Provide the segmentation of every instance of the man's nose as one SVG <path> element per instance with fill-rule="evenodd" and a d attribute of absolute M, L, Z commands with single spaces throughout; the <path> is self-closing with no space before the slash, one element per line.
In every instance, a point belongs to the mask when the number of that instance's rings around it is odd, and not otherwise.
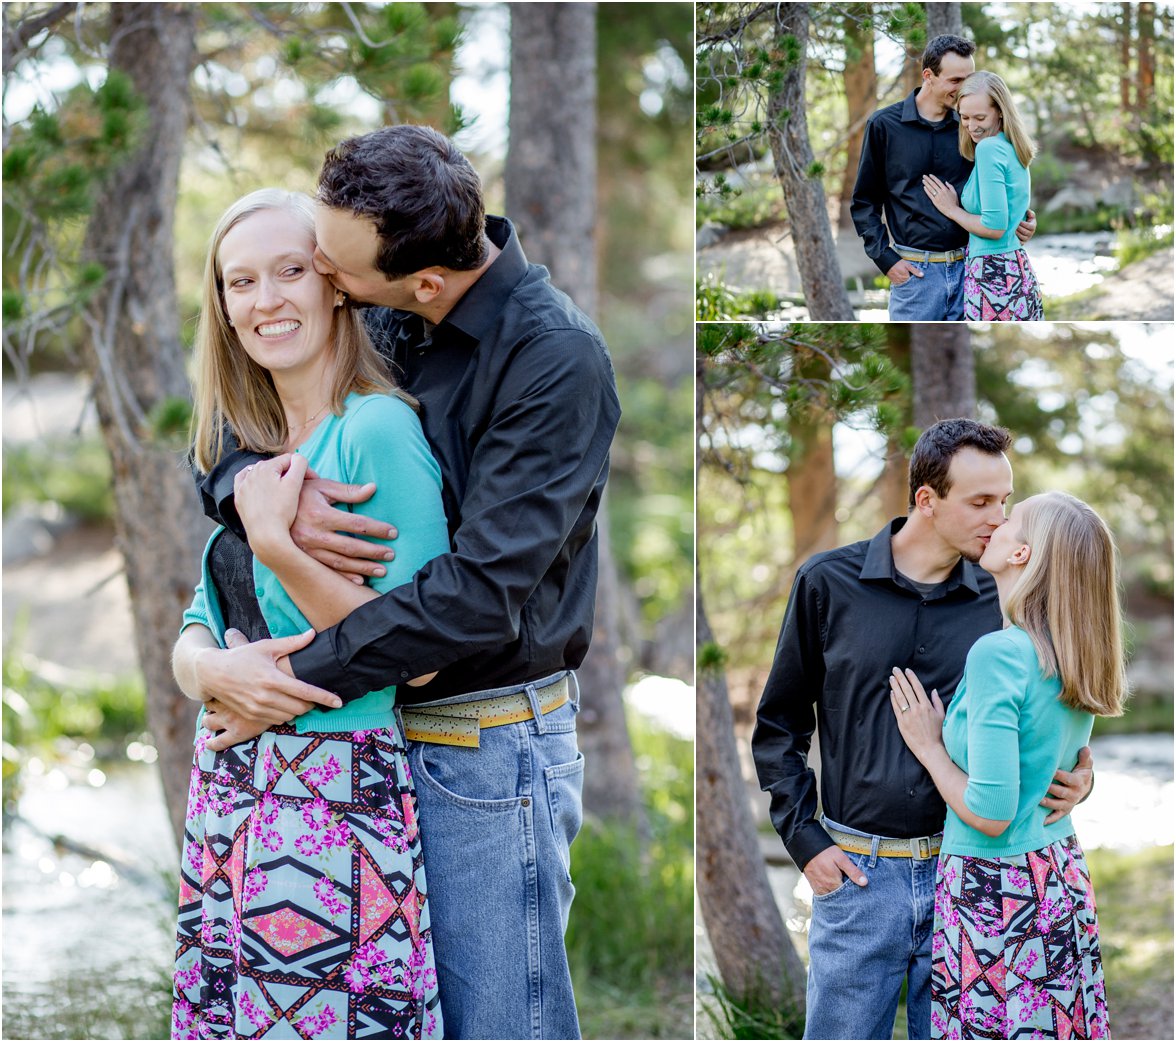
<path fill-rule="evenodd" d="M 316 247 L 312 256 L 313 265 L 319 274 L 329 276 L 336 272 L 335 268 L 321 251 Z"/>

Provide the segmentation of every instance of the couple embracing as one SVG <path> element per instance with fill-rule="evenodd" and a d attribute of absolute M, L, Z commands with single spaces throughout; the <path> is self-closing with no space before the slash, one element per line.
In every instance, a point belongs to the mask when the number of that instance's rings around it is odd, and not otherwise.
<path fill-rule="evenodd" d="M 579 667 L 592 634 L 597 548 L 595 524 L 620 411 L 609 356 L 597 328 L 524 255 L 509 221 L 485 214 L 478 174 L 449 140 L 429 128 L 397 125 L 346 141 L 326 155 L 316 197 L 267 188 L 240 199 L 221 217 L 208 250 L 197 339 L 193 453 L 206 512 L 217 521 L 172 659 L 179 687 L 200 705 L 181 874 L 172 1033 L 175 1038 L 576 1038 L 578 1025 L 563 938 L 573 892 L 567 854 L 580 824 L 583 760 L 575 744 Z"/>
<path fill-rule="evenodd" d="M 1008 431 L 966 419 L 951 419 L 925 429 L 911 454 L 908 511 L 871 539 L 815 555 L 797 572 L 770 675 L 760 702 L 752 745 L 760 783 L 771 795 L 771 820 L 813 889 L 806 1031 L 807 1039 L 890 1039 L 904 979 L 909 1038 L 1108 1038 L 1108 1020 L 1091 879 L 1069 815 L 1094 784 L 1088 742 L 1094 717 L 1120 715 L 1125 689 L 1114 544 L 1105 523 L 1086 504 L 1060 491 L 1036 495 L 1005 510 L 1013 490 Z M 820 737 L 820 798 L 808 755 L 814 728 Z"/>
<path fill-rule="evenodd" d="M 975 70 L 975 44 L 961 37 L 943 34 L 929 41 L 922 57 L 922 85 L 902 101 L 876 112 L 867 122 L 851 208 L 854 224 L 868 256 L 890 281 L 889 318 L 894 321 L 1035 321 L 1044 318 L 1041 292 L 1024 247 L 1037 228 L 1030 206 L 1030 166 L 1036 150 L 1006 84 L 996 73 Z"/>

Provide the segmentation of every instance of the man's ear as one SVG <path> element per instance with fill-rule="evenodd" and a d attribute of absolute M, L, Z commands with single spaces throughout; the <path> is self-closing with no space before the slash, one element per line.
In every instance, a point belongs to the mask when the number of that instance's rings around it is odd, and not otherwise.
<path fill-rule="evenodd" d="M 921 513 L 924 517 L 931 517 L 934 509 L 933 504 L 935 493 L 928 485 L 922 485 L 916 490 L 915 497 L 915 509 Z"/>
<path fill-rule="evenodd" d="M 433 301 L 445 291 L 445 276 L 437 270 L 425 270 L 417 273 L 415 277 L 419 280 L 414 295 L 418 303 L 427 304 Z"/>

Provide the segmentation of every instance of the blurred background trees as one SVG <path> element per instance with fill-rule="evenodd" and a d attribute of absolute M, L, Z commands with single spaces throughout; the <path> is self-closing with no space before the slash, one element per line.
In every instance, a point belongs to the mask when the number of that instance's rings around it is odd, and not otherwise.
<path fill-rule="evenodd" d="M 30 4 L 4 4 L 4 368 L 7 404 L 41 400 L 47 374 L 84 374 L 102 438 L 73 431 L 80 405 L 47 404 L 66 433 L 5 444 L 6 565 L 13 565 L 8 532 L 31 526 L 41 549 L 81 514 L 98 534 L 114 524 L 135 617 L 139 675 L 126 677 L 116 698 L 54 661 L 70 658 L 69 643 L 27 626 L 16 646 L 22 607 L 5 593 L 5 797 L 14 811 L 26 766 L 57 771 L 61 749 L 159 761 L 173 826 L 182 810 L 194 717 L 171 683 L 168 656 L 208 530 L 181 458 L 189 411 L 186 372 L 206 240 L 217 216 L 234 198 L 265 183 L 312 192 L 322 153 L 340 139 L 391 122 L 425 122 L 454 135 L 483 177 L 489 210 L 516 218 L 530 259 L 551 265 L 556 283 L 595 314 L 612 352 L 625 413 L 613 452 L 608 524 L 613 549 L 599 623 L 607 684 L 586 694 L 586 705 L 608 706 L 607 725 L 585 728 L 585 745 L 622 750 L 612 766 L 594 756 L 586 833 L 577 847 L 579 900 L 570 935 L 578 982 L 593 990 L 585 1029 L 615 1037 L 673 1035 L 688 1024 L 691 784 L 689 742 L 623 707 L 619 688 L 648 674 L 691 681 L 692 534 L 689 161 L 691 6 L 685 3 L 595 5 L 333 4 Z M 639 906 L 627 937 L 608 938 L 603 912 L 620 888 Z M 533 208 L 553 187 L 542 179 L 556 158 L 566 163 L 570 207 Z M 574 152 L 552 150 L 550 100 L 566 94 Z M 574 17 L 585 23 L 558 46 L 521 23 Z M 693 722 L 689 694 L 677 695 L 680 734 Z M 126 660 L 120 646 L 105 660 L 73 664 L 107 670 Z"/>

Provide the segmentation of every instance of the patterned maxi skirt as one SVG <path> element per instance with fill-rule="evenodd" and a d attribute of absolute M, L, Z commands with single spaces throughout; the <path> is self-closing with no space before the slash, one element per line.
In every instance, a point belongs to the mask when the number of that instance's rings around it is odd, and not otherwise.
<path fill-rule="evenodd" d="M 966 257 L 964 285 L 964 318 L 969 321 L 1042 321 L 1044 316 L 1041 291 L 1026 252 L 1022 249 L 998 254 Z"/>
<path fill-rule="evenodd" d="M 941 854 L 938 866 L 932 958 L 932 1038 L 942 1039 L 1110 1039 L 1093 890 L 1084 856 L 1075 835 L 1039 850 L 1013 856 L 988 858 Z"/>
<path fill-rule="evenodd" d="M 181 871 L 172 1033 L 176 1039 L 217 1038 L 266 1039 L 438 1038 L 442 1032 L 415 795 L 402 738 L 394 723 L 387 728 L 349 733 L 298 733 L 287 724 L 217 754 L 205 748 L 209 735 L 202 729 L 196 743 Z"/>

